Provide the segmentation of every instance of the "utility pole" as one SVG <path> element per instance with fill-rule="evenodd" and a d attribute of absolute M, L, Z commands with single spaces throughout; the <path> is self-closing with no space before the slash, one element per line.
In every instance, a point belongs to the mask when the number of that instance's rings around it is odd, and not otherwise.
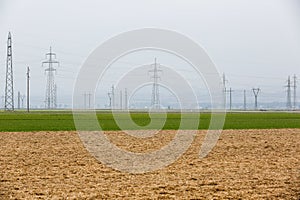
<path fill-rule="evenodd" d="M 43 66 L 46 64 L 48 65 L 45 71 L 47 75 L 46 96 L 45 94 L 45 106 L 47 109 L 51 109 L 56 108 L 55 95 L 55 83 L 54 76 L 56 69 L 52 66 L 55 64 L 59 66 L 59 62 L 53 59 L 56 59 L 56 54 L 52 52 L 52 48 L 50 46 L 50 52 L 46 54 L 46 57 L 49 59 L 42 63 L 42 67 Z"/>
<path fill-rule="evenodd" d="M 225 91 L 229 93 L 230 99 L 230 110 L 232 110 L 232 93 L 233 91 L 231 87 L 228 91 Z"/>
<path fill-rule="evenodd" d="M 153 79 L 152 93 L 151 104 L 151 108 L 156 109 L 160 109 L 160 99 L 159 88 L 158 81 L 160 78 L 159 73 L 163 71 L 158 69 L 158 65 L 155 57 L 155 61 L 154 64 L 150 65 L 154 68 L 148 72 L 153 73 L 153 76 L 150 77 Z"/>
<path fill-rule="evenodd" d="M 21 108 L 24 108 L 24 100 L 26 96 L 25 95 L 21 95 L 20 99 L 21 97 Z"/>
<path fill-rule="evenodd" d="M 252 90 L 255 97 L 255 109 L 256 111 L 258 107 L 257 98 L 260 91 L 260 88 L 253 88 Z"/>
<path fill-rule="evenodd" d="M 231 87 L 229 90 L 225 90 L 225 96 L 227 92 L 228 94 L 229 92 L 229 100 L 230 98 L 229 102 L 229 106 L 231 111 L 232 109 L 232 93 L 233 91 Z M 226 101 L 225 102 L 226 104 Z"/>
<path fill-rule="evenodd" d="M 246 90 L 244 90 L 244 110 L 247 110 L 246 101 Z"/>
<path fill-rule="evenodd" d="M 293 88 L 294 92 L 293 101 L 293 109 L 296 110 L 297 108 L 296 102 L 297 100 L 296 94 L 297 82 L 297 77 L 295 74 L 293 77 Z"/>
<path fill-rule="evenodd" d="M 115 90 L 114 85 L 112 85 L 111 92 L 111 109 L 114 109 L 115 107 Z"/>
<path fill-rule="evenodd" d="M 113 93 L 109 92 L 106 94 L 108 94 L 109 100 L 109 108 L 113 109 L 112 108 L 112 98 L 111 94 Z"/>
<path fill-rule="evenodd" d="M 226 78 L 225 73 L 223 73 L 222 80 L 222 82 L 224 90 L 224 104 L 226 108 L 227 94 L 226 84 L 228 81 Z"/>
<path fill-rule="evenodd" d="M 122 95 L 122 90 L 120 90 L 120 110 L 124 109 L 123 108 L 123 104 L 122 106 L 123 102 L 121 101 L 123 101 L 122 97 L 123 93 Z"/>
<path fill-rule="evenodd" d="M 291 99 L 291 84 L 290 75 L 288 78 L 287 84 L 286 88 L 287 86 L 287 110 L 291 110 L 292 106 Z"/>
<path fill-rule="evenodd" d="M 91 95 L 93 94 L 89 93 L 87 94 L 88 98 L 88 107 L 90 110 L 91 106 Z"/>
<path fill-rule="evenodd" d="M 87 108 L 86 104 L 86 100 L 87 94 L 86 92 L 83 94 L 84 98 L 84 109 L 86 109 Z"/>
<path fill-rule="evenodd" d="M 20 109 L 20 101 L 21 95 L 19 90 L 18 93 L 18 97 L 17 95 L 18 101 L 18 109 Z"/>
<path fill-rule="evenodd" d="M 223 82 L 224 92 L 226 92 L 226 84 L 228 81 L 226 78 L 225 73 L 223 73 L 222 82 Z"/>
<path fill-rule="evenodd" d="M 127 88 L 125 88 L 124 94 L 125 92 L 124 96 L 125 100 L 124 98 L 124 104 L 126 111 L 128 108 L 128 95 Z"/>
<path fill-rule="evenodd" d="M 8 35 L 7 46 L 7 53 L 6 72 L 6 76 L 5 95 L 5 111 L 14 111 L 14 96 L 13 79 L 13 75 L 12 56 L 12 39 L 10 31 Z"/>
<path fill-rule="evenodd" d="M 26 72 L 27 78 L 27 112 L 29 112 L 30 102 L 30 89 L 29 91 L 30 87 L 30 81 L 29 83 L 30 77 L 30 69 L 31 68 L 27 67 L 27 74 Z"/>
<path fill-rule="evenodd" d="M 84 109 L 88 109 L 86 108 L 90 109 L 91 107 L 91 98 L 92 94 L 90 92 L 88 93 L 85 92 L 83 95 L 84 97 Z M 87 100 L 87 96 L 88 98 L 88 103 Z"/>

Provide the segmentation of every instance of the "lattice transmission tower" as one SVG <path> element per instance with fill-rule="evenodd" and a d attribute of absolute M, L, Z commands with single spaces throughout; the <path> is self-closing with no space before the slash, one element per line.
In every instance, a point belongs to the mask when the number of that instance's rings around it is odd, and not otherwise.
<path fill-rule="evenodd" d="M 296 91 L 297 87 L 297 77 L 295 74 L 293 77 L 293 87 L 294 91 L 293 100 L 293 109 L 296 109 L 297 107 L 296 103 L 297 101 L 297 96 L 295 95 L 297 95 Z"/>
<path fill-rule="evenodd" d="M 46 67 L 45 72 L 47 76 L 46 90 L 45 101 L 45 108 L 49 109 L 53 109 L 56 108 L 56 103 L 57 93 L 55 81 L 55 75 L 56 69 L 54 68 L 54 64 L 55 65 L 59 66 L 59 63 L 56 59 L 56 54 L 52 52 L 52 48 L 50 46 L 50 52 L 46 54 L 46 58 L 49 59 L 43 62 L 42 61 L 42 66 L 43 66 L 47 65 L 47 69 Z"/>
<path fill-rule="evenodd" d="M 254 88 L 252 89 L 255 99 L 255 110 L 259 109 L 258 108 L 258 94 L 260 93 L 261 89 L 259 88 Z"/>
<path fill-rule="evenodd" d="M 287 109 L 290 110 L 291 110 L 292 106 L 291 95 L 291 82 L 290 75 L 288 78 L 286 88 L 287 86 L 287 102 L 286 106 L 287 104 Z"/>
<path fill-rule="evenodd" d="M 155 57 L 155 63 L 150 66 L 154 68 L 151 70 L 149 70 L 149 73 L 153 73 L 154 74 L 150 77 L 153 79 L 152 91 L 151 104 L 151 108 L 154 109 L 160 109 L 160 97 L 158 81 L 160 78 L 159 73 L 163 71 L 159 69 L 158 70 L 159 63 L 158 65 Z"/>
<path fill-rule="evenodd" d="M 7 111 L 14 111 L 14 96 L 13 79 L 13 75 L 12 56 L 12 39 L 10 31 L 8 35 L 7 46 L 7 55 L 6 72 L 6 76 L 5 95 L 5 102 L 4 109 Z"/>

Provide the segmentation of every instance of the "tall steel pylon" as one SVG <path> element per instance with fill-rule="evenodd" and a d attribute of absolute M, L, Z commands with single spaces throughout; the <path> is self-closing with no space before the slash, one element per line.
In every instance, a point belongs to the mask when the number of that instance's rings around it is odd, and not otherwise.
<path fill-rule="evenodd" d="M 127 110 L 128 108 L 128 93 L 127 88 L 125 88 L 124 93 L 124 109 Z"/>
<path fill-rule="evenodd" d="M 296 109 L 297 105 L 296 104 L 297 98 L 296 94 L 297 95 L 296 91 L 297 87 L 297 77 L 295 74 L 293 77 L 293 87 L 294 91 L 293 100 L 293 109 Z"/>
<path fill-rule="evenodd" d="M 52 107 L 57 108 L 57 86 L 58 85 L 54 84 L 54 90 L 53 94 L 54 92 L 53 100 L 53 104 L 54 106 Z"/>
<path fill-rule="evenodd" d="M 226 87 L 226 83 L 228 83 L 228 80 L 226 78 L 225 73 L 223 73 L 222 80 L 223 87 L 224 97 L 224 104 L 226 109 L 227 105 L 226 107 L 227 102 L 227 92 L 228 92 Z"/>
<path fill-rule="evenodd" d="M 110 109 L 114 109 L 114 105 L 115 95 L 115 90 L 114 85 L 112 85 L 111 89 L 112 90 L 107 93 L 109 98 L 109 107 Z"/>
<path fill-rule="evenodd" d="M 290 110 L 291 110 L 292 106 L 291 97 L 291 84 L 290 75 L 288 78 L 287 84 L 286 88 L 287 86 L 287 109 Z"/>
<path fill-rule="evenodd" d="M 254 88 L 252 89 L 255 99 L 255 110 L 257 110 L 258 106 L 258 100 L 257 102 L 258 95 L 260 91 L 260 88 Z"/>
<path fill-rule="evenodd" d="M 229 92 L 229 107 L 231 111 L 232 109 L 232 92 L 234 92 L 234 89 L 233 91 L 231 87 L 229 90 L 225 89 L 225 93 L 226 91 L 225 96 L 227 92 L 228 94 Z"/>
<path fill-rule="evenodd" d="M 149 73 L 153 73 L 153 76 L 150 77 L 153 79 L 152 91 L 151 104 L 151 108 L 154 109 L 160 109 L 160 99 L 159 88 L 158 81 L 160 78 L 159 73 L 163 71 L 159 69 L 158 70 L 158 65 L 156 59 L 155 57 L 155 63 L 150 66 L 154 68 L 151 70 L 149 70 Z"/>
<path fill-rule="evenodd" d="M 6 72 L 6 76 L 5 95 L 5 102 L 4 109 L 7 111 L 14 111 L 14 97 L 13 80 L 13 76 L 12 57 L 12 39 L 10 31 L 8 35 L 7 46 L 7 55 Z"/>
<path fill-rule="evenodd" d="M 244 110 L 247 110 L 247 106 L 246 97 L 246 90 L 244 90 Z"/>
<path fill-rule="evenodd" d="M 46 63 L 47 64 L 47 68 L 45 70 L 47 77 L 46 91 L 45 100 L 45 108 L 50 109 L 56 108 L 56 97 L 57 99 L 56 92 L 56 86 L 54 77 L 56 69 L 52 66 L 55 65 L 55 64 L 59 66 L 59 62 L 55 60 L 56 58 L 56 54 L 52 52 L 52 48 L 50 46 L 50 52 L 46 54 L 46 58 L 48 58 L 49 59 L 41 63 L 43 67 Z"/>

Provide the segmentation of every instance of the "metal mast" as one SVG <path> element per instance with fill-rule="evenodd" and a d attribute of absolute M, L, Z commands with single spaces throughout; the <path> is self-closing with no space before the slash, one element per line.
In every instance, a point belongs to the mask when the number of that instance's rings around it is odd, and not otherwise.
<path fill-rule="evenodd" d="M 297 77 L 295 74 L 293 77 L 294 81 L 293 79 L 293 88 L 294 92 L 293 101 L 293 109 L 296 109 L 297 105 L 296 104 L 297 99 L 296 95 L 297 83 Z"/>
<path fill-rule="evenodd" d="M 56 59 L 56 54 L 54 53 L 52 53 L 52 49 L 50 46 L 50 52 L 46 54 L 46 58 L 48 58 L 49 59 L 41 63 L 43 67 L 46 63 L 47 64 L 47 68 L 45 70 L 47 77 L 46 93 L 45 98 L 45 108 L 50 109 L 56 108 L 56 96 L 55 82 L 54 77 L 56 69 L 52 66 L 55 64 L 59 66 L 59 62 L 53 59 Z"/>
<path fill-rule="evenodd" d="M 223 93 L 224 91 L 224 104 L 226 108 L 227 100 L 227 92 L 228 92 L 226 87 L 226 83 L 229 81 L 226 79 L 225 73 L 223 73 L 222 80 L 222 82 L 224 90 Z"/>
<path fill-rule="evenodd" d="M 286 88 L 287 86 L 287 108 L 289 111 L 292 107 L 291 96 L 291 84 L 290 75 L 288 78 L 287 84 Z"/>
<path fill-rule="evenodd" d="M 90 93 L 87 94 L 88 98 L 88 107 L 90 110 L 91 106 L 91 98 L 92 94 Z"/>
<path fill-rule="evenodd" d="M 225 94 L 228 92 L 230 96 L 230 98 L 229 105 L 231 111 L 232 109 L 232 93 L 234 90 L 233 91 L 231 87 L 229 90 L 225 90 L 226 93 Z"/>
<path fill-rule="evenodd" d="M 112 108 L 112 101 L 111 92 L 106 93 L 108 94 L 109 102 L 109 108 L 113 109 Z"/>
<path fill-rule="evenodd" d="M 260 88 L 253 88 L 252 91 L 253 89 L 253 93 L 255 97 L 255 109 L 256 111 L 258 107 L 257 98 L 260 91 Z"/>
<path fill-rule="evenodd" d="M 54 108 L 57 108 L 57 86 L 55 83 L 54 86 L 53 91 L 54 89 L 53 94 L 53 102 Z"/>
<path fill-rule="evenodd" d="M 126 87 L 124 93 L 125 93 L 124 96 L 125 100 L 124 98 L 124 107 L 127 111 L 128 107 L 128 92 Z"/>
<path fill-rule="evenodd" d="M 18 103 L 18 109 L 20 109 L 21 97 L 20 91 L 18 91 L 18 97 L 17 95 Z"/>
<path fill-rule="evenodd" d="M 119 105 L 120 109 L 121 111 L 123 108 L 123 100 L 122 96 L 123 96 L 122 90 L 120 90 L 120 107 Z"/>
<path fill-rule="evenodd" d="M 111 108 L 114 109 L 115 107 L 115 90 L 114 85 L 112 85 L 111 92 Z"/>
<path fill-rule="evenodd" d="M 224 88 L 224 92 L 226 92 L 226 84 L 228 81 L 226 78 L 225 73 L 223 73 L 222 82 Z"/>
<path fill-rule="evenodd" d="M 29 112 L 30 106 L 30 69 L 31 68 L 27 67 L 27 71 L 26 75 L 27 79 L 27 112 Z"/>
<path fill-rule="evenodd" d="M 246 99 L 246 90 L 244 90 L 244 110 L 248 109 L 247 108 Z"/>
<path fill-rule="evenodd" d="M 153 78 L 152 94 L 151 103 L 151 108 L 156 109 L 160 109 L 160 100 L 158 80 L 160 79 L 159 72 L 162 72 L 162 70 L 159 70 L 157 64 L 156 59 L 155 57 L 155 62 L 150 66 L 153 66 L 153 69 L 148 71 L 151 73 L 153 73 L 153 76 L 150 77 Z"/>
<path fill-rule="evenodd" d="M 14 96 L 13 81 L 13 77 L 12 58 L 12 40 L 10 31 L 8 35 L 7 46 L 7 55 L 6 72 L 6 76 L 5 95 L 5 105 L 4 107 L 6 111 L 13 111 L 14 109 Z"/>

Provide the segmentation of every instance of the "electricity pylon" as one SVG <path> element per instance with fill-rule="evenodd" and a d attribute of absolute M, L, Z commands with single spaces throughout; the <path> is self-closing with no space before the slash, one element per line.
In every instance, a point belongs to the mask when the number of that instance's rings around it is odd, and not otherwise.
<path fill-rule="evenodd" d="M 287 104 L 287 109 L 290 110 L 291 110 L 292 106 L 291 97 L 291 82 L 290 77 L 289 75 L 288 79 L 286 87 L 287 87 L 287 102 L 286 106 Z"/>
<path fill-rule="evenodd" d="M 293 77 L 294 81 L 293 79 L 293 88 L 294 92 L 293 101 L 293 109 L 296 109 L 297 105 L 296 104 L 297 99 L 296 95 L 297 83 L 297 77 L 295 74 Z"/>
<path fill-rule="evenodd" d="M 150 65 L 154 68 L 151 70 L 149 70 L 149 73 L 153 73 L 153 76 L 150 77 L 153 79 L 152 93 L 151 104 L 151 108 L 156 109 L 160 109 L 160 99 L 159 88 L 158 81 L 160 78 L 159 73 L 163 71 L 159 69 L 158 70 L 158 65 L 155 57 L 155 61 L 154 64 Z"/>
<path fill-rule="evenodd" d="M 127 110 L 128 108 L 128 92 L 126 87 L 124 93 L 125 93 L 124 96 L 124 109 Z"/>
<path fill-rule="evenodd" d="M 223 73 L 222 80 L 223 87 L 224 97 L 224 104 L 226 109 L 227 99 L 227 94 L 226 83 L 228 83 L 228 80 L 226 78 L 225 73 Z"/>
<path fill-rule="evenodd" d="M 229 103 L 229 107 L 231 111 L 232 109 L 232 93 L 234 90 L 233 91 L 231 87 L 229 90 L 225 90 L 226 93 L 224 94 L 226 94 L 228 91 L 230 100 Z"/>
<path fill-rule="evenodd" d="M 13 76 L 12 57 L 12 39 L 10 31 L 8 35 L 7 46 L 7 55 L 6 72 L 6 76 L 5 95 L 5 102 L 4 109 L 7 111 L 14 111 L 14 95 L 13 80 Z"/>
<path fill-rule="evenodd" d="M 247 110 L 247 106 L 246 97 L 246 90 L 244 90 L 244 110 Z"/>
<path fill-rule="evenodd" d="M 27 67 L 27 71 L 26 75 L 27 79 L 27 112 L 29 112 L 30 106 L 30 69 L 31 68 Z"/>
<path fill-rule="evenodd" d="M 258 106 L 257 100 L 259 92 L 260 92 L 260 88 L 253 88 L 252 90 L 255 97 L 255 110 L 257 110 Z"/>
<path fill-rule="evenodd" d="M 56 54 L 54 53 L 52 53 L 52 49 L 50 46 L 50 52 L 46 54 L 46 58 L 48 58 L 49 59 L 41 63 L 43 67 L 46 63 L 47 65 L 47 69 L 46 67 L 45 71 L 47 75 L 46 96 L 45 94 L 45 108 L 50 109 L 56 108 L 56 87 L 54 77 L 56 69 L 52 66 L 55 65 L 55 64 L 59 66 L 59 62 L 55 60 L 56 58 Z"/>

